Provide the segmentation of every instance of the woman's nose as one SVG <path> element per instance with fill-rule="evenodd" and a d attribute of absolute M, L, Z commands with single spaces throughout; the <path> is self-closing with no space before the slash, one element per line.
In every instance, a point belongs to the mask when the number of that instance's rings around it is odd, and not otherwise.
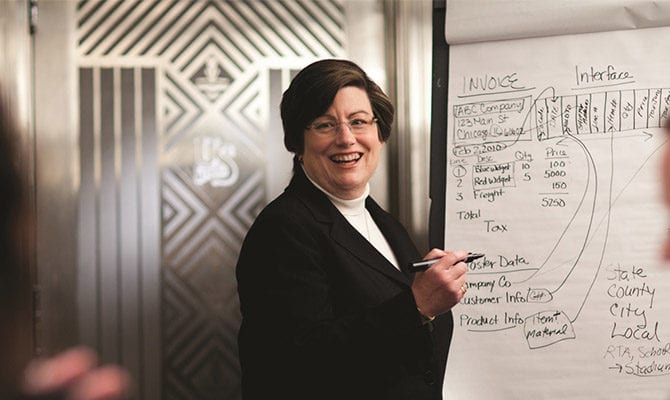
<path fill-rule="evenodd" d="M 337 126 L 336 137 L 336 143 L 339 145 L 350 145 L 355 143 L 356 139 L 351 127 L 346 123 L 342 123 Z"/>

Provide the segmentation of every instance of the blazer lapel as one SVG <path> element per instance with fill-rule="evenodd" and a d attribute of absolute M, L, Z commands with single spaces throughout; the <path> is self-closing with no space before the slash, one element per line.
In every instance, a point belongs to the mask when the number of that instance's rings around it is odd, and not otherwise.
<path fill-rule="evenodd" d="M 331 229 L 331 235 L 333 240 L 357 258 L 364 264 L 376 270 L 389 277 L 406 285 L 410 285 L 411 282 L 405 274 L 397 269 L 366 239 L 348 223 L 341 214 L 334 222 Z"/>
<path fill-rule="evenodd" d="M 398 270 L 355 229 L 346 220 L 322 192 L 308 181 L 301 168 L 296 168 L 294 175 L 286 191 L 301 200 L 312 213 L 316 220 L 331 225 L 330 234 L 334 241 L 345 249 L 367 266 L 371 267 L 390 278 L 406 285 L 411 285 L 412 281 L 411 276 Z M 396 245 L 397 238 L 390 238 L 395 235 L 389 232 L 383 221 L 384 227 L 378 223 L 378 218 L 369 210 L 373 218 L 388 241 L 400 264 L 401 268 L 407 263 L 404 249 L 399 251 Z M 372 201 L 381 212 L 385 213 L 377 204 Z M 379 213 L 376 209 L 375 213 Z"/>
<path fill-rule="evenodd" d="M 407 267 L 411 262 L 415 261 L 421 257 L 416 247 L 404 227 L 387 212 L 380 207 L 372 198 L 368 197 L 366 201 L 366 207 L 370 213 L 373 219 L 384 235 L 395 254 L 401 270 L 411 277 L 411 273 L 407 272 Z"/>

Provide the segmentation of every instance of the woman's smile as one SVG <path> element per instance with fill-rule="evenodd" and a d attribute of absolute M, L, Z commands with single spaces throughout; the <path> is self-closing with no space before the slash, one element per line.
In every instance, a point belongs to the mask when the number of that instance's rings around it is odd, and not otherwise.
<path fill-rule="evenodd" d="M 353 152 L 355 153 L 335 154 L 329 158 L 336 163 L 340 164 L 355 165 L 356 162 L 362 158 L 363 153 L 357 152 Z"/>

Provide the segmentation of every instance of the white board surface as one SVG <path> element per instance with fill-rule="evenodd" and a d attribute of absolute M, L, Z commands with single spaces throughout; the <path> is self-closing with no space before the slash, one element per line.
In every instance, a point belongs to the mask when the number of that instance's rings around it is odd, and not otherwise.
<path fill-rule="evenodd" d="M 670 0 L 562 0 L 558 1 L 544 0 L 447 0 L 446 5 L 445 38 L 450 45 L 487 41 L 492 41 L 536 37 L 612 31 L 619 30 L 661 27 L 670 25 Z"/>
<path fill-rule="evenodd" d="M 667 138 L 659 128 L 670 104 L 670 28 L 646 29 L 458 45 L 450 48 L 445 248 L 483 252 L 487 256 L 468 265 L 468 290 L 464 300 L 453 309 L 455 326 L 445 380 L 446 399 L 670 399 L 670 268 L 660 262 L 660 245 L 668 228 L 668 215 L 659 197 L 659 152 Z"/>

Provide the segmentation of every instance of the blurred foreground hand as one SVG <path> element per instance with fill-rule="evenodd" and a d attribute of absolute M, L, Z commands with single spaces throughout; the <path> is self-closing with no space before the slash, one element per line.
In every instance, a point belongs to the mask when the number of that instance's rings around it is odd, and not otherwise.
<path fill-rule="evenodd" d="M 126 371 L 117 366 L 97 366 L 97 357 L 93 351 L 84 347 L 77 347 L 63 352 L 51 358 L 34 360 L 26 368 L 22 385 L 22 390 L 25 395 L 37 397 L 54 395 L 59 394 L 63 400 L 114 400 L 127 398 L 130 380 Z"/>

